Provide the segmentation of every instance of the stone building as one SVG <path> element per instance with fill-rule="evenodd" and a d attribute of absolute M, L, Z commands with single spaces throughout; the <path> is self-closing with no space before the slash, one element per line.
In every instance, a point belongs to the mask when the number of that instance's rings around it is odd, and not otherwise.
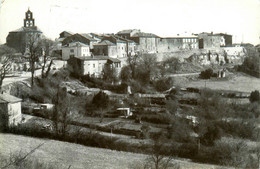
<path fill-rule="evenodd" d="M 104 36 L 102 40 L 107 40 L 115 44 L 117 48 L 117 57 L 115 58 L 122 58 L 127 57 L 127 42 L 121 39 L 114 35 L 107 35 L 105 36 Z"/>
<path fill-rule="evenodd" d="M 75 34 L 74 34 L 65 38 L 62 42 L 62 46 L 64 46 L 72 42 L 80 42 L 90 46 L 90 49 L 93 49 L 93 45 L 98 43 L 98 40 L 93 38 L 87 34 L 81 34 L 77 33 Z"/>
<path fill-rule="evenodd" d="M 127 39 L 133 40 L 136 44 L 137 42 L 137 51 L 144 53 L 157 53 L 160 41 L 160 37 L 156 35 L 151 33 L 147 33 L 141 32 L 142 31 L 135 29 L 131 29 L 133 30 L 127 30 L 119 31 L 117 34 L 117 35 Z"/>
<path fill-rule="evenodd" d="M 197 34 L 200 40 L 201 38 L 200 44 L 199 44 L 201 48 L 206 49 L 211 49 L 223 47 L 231 47 L 232 45 L 232 35 L 225 34 L 221 33 L 217 34 L 213 34 L 213 32 L 209 33 L 204 32 Z"/>
<path fill-rule="evenodd" d="M 159 48 L 158 51 L 161 52 L 172 52 L 182 50 L 187 50 L 198 49 L 199 47 L 199 38 L 196 36 L 192 36 L 192 35 L 190 36 L 184 36 L 170 37 L 160 38 Z"/>
<path fill-rule="evenodd" d="M 84 75 L 88 75 L 96 77 L 102 77 L 103 73 L 102 75 L 105 66 L 108 66 L 115 69 L 118 75 L 121 69 L 121 61 L 117 59 L 108 57 L 109 56 L 92 56 L 90 57 L 74 57 L 69 59 L 67 63 L 68 70 L 71 72 L 81 76 Z"/>
<path fill-rule="evenodd" d="M 107 40 L 105 40 L 99 43 L 94 45 L 94 47 L 93 54 L 96 55 L 102 55 L 114 58 L 117 58 L 117 48 L 116 44 L 113 43 Z"/>
<path fill-rule="evenodd" d="M 21 123 L 22 119 L 21 108 L 21 103 L 22 99 L 18 98 L 8 94 L 4 93 L 5 94 L 0 94 L 0 128 L 2 127 L 6 127 L 16 125 L 20 123 Z"/>
<path fill-rule="evenodd" d="M 111 42 L 117 46 L 116 48 L 117 50 L 117 58 L 125 58 L 130 55 L 134 55 L 137 48 L 137 44 L 132 40 L 127 39 L 119 36 L 117 35 L 113 35 L 114 34 L 110 35 L 104 35 L 102 39 L 102 41 L 106 40 Z"/>
<path fill-rule="evenodd" d="M 68 60 L 69 58 L 76 57 L 86 57 L 91 56 L 90 48 L 89 45 L 83 44 L 85 43 L 77 42 L 72 42 L 64 46 L 62 46 L 62 60 Z"/>
<path fill-rule="evenodd" d="M 24 26 L 16 30 L 9 32 L 8 37 L 7 35 L 6 42 L 7 46 L 11 47 L 17 50 L 17 52 L 19 52 L 24 53 L 26 49 L 26 41 L 28 40 L 28 36 L 33 34 L 40 38 L 42 36 L 42 32 L 35 26 L 35 20 L 33 17 L 33 13 L 28 9 L 29 10 L 25 13 Z"/>

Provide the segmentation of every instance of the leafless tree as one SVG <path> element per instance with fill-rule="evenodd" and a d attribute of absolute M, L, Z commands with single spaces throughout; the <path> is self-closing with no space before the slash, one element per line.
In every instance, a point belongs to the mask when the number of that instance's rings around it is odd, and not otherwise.
<path fill-rule="evenodd" d="M 165 140 L 165 138 L 163 135 L 159 135 L 161 136 L 152 137 L 152 144 L 149 157 L 147 158 L 147 162 L 144 167 L 145 168 L 165 169 L 166 169 L 170 167 L 175 169 L 179 169 L 181 167 L 177 164 L 173 164 L 171 163 L 173 159 L 174 155 L 172 150 L 169 147 L 169 146 Z"/>
<path fill-rule="evenodd" d="M 139 59 L 140 58 L 138 54 L 136 54 L 134 55 L 128 56 L 127 61 L 131 70 L 132 78 L 134 78 L 135 77 L 136 69 Z"/>
<path fill-rule="evenodd" d="M 4 78 L 5 78 L 7 73 L 11 70 L 12 60 L 13 60 L 12 58 L 12 54 L 16 53 L 15 52 L 15 50 L 6 46 L 7 45 L 1 45 L 0 48 L 0 92 L 1 90 L 2 85 Z"/>
<path fill-rule="evenodd" d="M 34 82 L 34 75 L 36 67 L 35 67 L 37 62 L 39 61 L 39 57 L 41 56 L 43 52 L 42 47 L 40 44 L 40 38 L 41 40 L 40 34 L 36 33 L 30 33 L 32 34 L 27 34 L 25 44 L 26 42 L 26 56 L 28 59 L 30 64 L 31 78 L 31 85 L 33 88 Z"/>
<path fill-rule="evenodd" d="M 44 38 L 40 40 L 40 43 L 39 43 L 42 48 L 43 52 L 43 60 L 41 66 L 42 67 L 41 70 L 42 70 L 41 73 L 42 78 L 44 78 L 48 77 L 48 75 L 51 69 L 51 67 L 53 63 L 53 59 L 51 57 L 51 52 L 53 51 L 54 47 L 54 42 L 52 40 L 45 38 Z"/>
<path fill-rule="evenodd" d="M 55 105 L 55 107 L 52 118 L 55 130 L 57 135 L 61 134 L 62 136 L 66 136 L 67 133 L 69 128 L 68 127 L 70 120 L 69 115 L 71 110 L 70 109 L 70 100 L 68 96 L 67 97 L 67 92 L 65 87 L 61 88 L 59 88 L 56 96 L 53 101 Z"/>

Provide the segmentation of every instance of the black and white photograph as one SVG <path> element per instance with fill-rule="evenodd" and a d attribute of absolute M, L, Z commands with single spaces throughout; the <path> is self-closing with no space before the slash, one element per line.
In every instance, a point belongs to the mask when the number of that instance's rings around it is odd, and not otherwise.
<path fill-rule="evenodd" d="M 260 0 L 0 0 L 0 169 L 260 169 Z"/>

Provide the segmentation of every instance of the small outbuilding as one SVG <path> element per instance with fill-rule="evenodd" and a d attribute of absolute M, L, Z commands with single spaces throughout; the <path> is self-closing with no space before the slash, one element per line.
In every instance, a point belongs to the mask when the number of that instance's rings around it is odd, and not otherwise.
<path fill-rule="evenodd" d="M 16 97 L 5 93 L 4 94 L 0 94 L 0 126 L 1 128 L 9 126 L 13 126 L 18 124 L 21 123 L 22 119 L 21 109 L 21 105 L 22 99 Z"/>

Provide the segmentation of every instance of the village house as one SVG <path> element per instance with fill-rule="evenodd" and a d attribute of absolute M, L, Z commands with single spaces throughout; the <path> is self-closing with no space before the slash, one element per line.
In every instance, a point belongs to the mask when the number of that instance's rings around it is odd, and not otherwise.
<path fill-rule="evenodd" d="M 69 58 L 76 57 L 84 57 L 91 56 L 90 48 L 89 45 L 83 44 L 85 43 L 77 42 L 71 42 L 64 46 L 62 46 L 62 60 L 68 60 Z"/>
<path fill-rule="evenodd" d="M 70 72 L 75 74 L 79 76 L 85 75 L 89 75 L 95 77 L 101 78 L 103 75 L 104 68 L 105 66 L 109 66 L 110 68 L 114 68 L 118 75 L 121 70 L 121 61 L 115 58 L 113 58 L 106 56 L 92 56 L 90 57 L 74 57 L 70 58 L 67 62 L 67 67 Z"/>
<path fill-rule="evenodd" d="M 116 44 L 117 50 L 117 57 L 115 58 L 122 58 L 127 57 L 127 42 L 114 35 L 107 35 L 105 36 L 104 36 L 102 40 L 107 40 L 115 44 Z"/>
<path fill-rule="evenodd" d="M 20 123 L 21 123 L 22 119 L 21 108 L 21 103 L 22 99 L 18 98 L 8 94 L 4 93 L 5 94 L 0 94 L 0 124 L 1 122 L 0 126 L 3 127 L 11 126 L 16 125 Z"/>
<path fill-rule="evenodd" d="M 17 50 L 17 52 L 20 52 L 24 54 L 26 50 L 26 42 L 28 38 L 28 36 L 35 35 L 40 38 L 42 37 L 42 32 L 35 25 L 35 21 L 33 17 L 33 13 L 28 9 L 29 10 L 25 13 L 24 26 L 16 30 L 9 32 L 8 37 L 7 35 L 6 42 L 7 46 L 11 47 Z"/>
<path fill-rule="evenodd" d="M 93 54 L 96 55 L 102 55 L 114 58 L 117 58 L 117 48 L 116 44 L 113 43 L 107 40 L 103 40 L 105 41 L 99 42 L 99 43 L 94 45 L 94 47 Z"/>
<path fill-rule="evenodd" d="M 232 35 L 230 35 L 222 33 L 217 34 L 213 34 L 213 32 L 209 33 L 205 32 L 201 32 L 203 33 L 196 34 L 199 38 L 200 40 L 201 38 L 200 45 L 199 43 L 200 48 L 207 49 L 211 49 L 223 47 L 231 47 L 232 45 Z"/>
<path fill-rule="evenodd" d="M 127 56 L 134 55 L 135 53 L 136 47 L 136 43 L 132 40 L 126 39 L 116 35 L 104 35 L 102 39 L 102 41 L 97 44 L 94 45 L 94 50 L 93 54 L 96 55 L 108 55 L 109 57 L 118 58 L 126 58 Z"/>
<path fill-rule="evenodd" d="M 132 30 L 127 30 L 119 31 L 117 34 L 117 35 L 127 39 L 132 40 L 137 43 L 137 51 L 144 53 L 156 53 L 158 52 L 158 48 L 160 41 L 160 37 L 154 34 L 150 33 L 146 33 L 139 31 L 141 30 L 134 29 Z"/>
<path fill-rule="evenodd" d="M 86 34 L 81 34 L 77 33 L 75 34 L 74 34 L 65 38 L 62 42 L 62 46 L 64 46 L 72 42 L 80 42 L 84 44 L 89 45 L 90 49 L 93 49 L 93 45 L 98 43 L 99 42 L 98 39 L 94 38 L 93 39 L 90 35 Z"/>
<path fill-rule="evenodd" d="M 199 49 L 199 40 L 198 36 L 192 35 L 186 36 L 188 35 L 181 35 L 183 36 L 170 37 L 160 38 L 159 51 L 160 52 L 171 52 L 181 50 L 186 50 Z"/>

